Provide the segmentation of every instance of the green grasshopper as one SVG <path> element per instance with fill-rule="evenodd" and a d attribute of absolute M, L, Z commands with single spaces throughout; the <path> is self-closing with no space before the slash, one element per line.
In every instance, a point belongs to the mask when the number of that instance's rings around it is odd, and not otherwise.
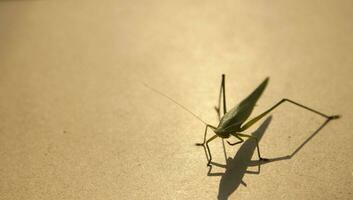
<path fill-rule="evenodd" d="M 284 102 L 288 102 L 324 117 L 328 120 L 337 119 L 341 116 L 337 115 L 333 115 L 329 116 L 318 111 L 298 103 L 289 99 L 284 98 L 277 103 L 273 106 L 261 114 L 246 122 L 246 121 L 250 116 L 257 102 L 267 85 L 270 78 L 267 78 L 246 98 L 236 106 L 227 112 L 226 106 L 225 89 L 225 76 L 226 75 L 222 74 L 222 78 L 219 96 L 218 105 L 215 109 L 220 119 L 220 121 L 217 127 L 211 125 L 205 122 L 198 116 L 182 105 L 177 102 L 173 99 L 157 90 L 152 88 L 145 84 L 144 85 L 157 93 L 167 98 L 175 103 L 198 119 L 206 125 L 203 143 L 196 143 L 196 145 L 206 147 L 208 156 L 207 158 L 208 160 L 207 166 L 211 166 L 212 157 L 210 149 L 208 144 L 216 138 L 219 137 L 224 139 L 232 136 L 236 137 L 239 141 L 234 143 L 226 142 L 232 146 L 244 142 L 243 138 L 247 138 L 254 139 L 257 145 L 257 153 L 260 161 L 268 161 L 268 159 L 261 157 L 260 151 L 258 143 L 258 139 L 254 136 L 245 134 L 242 133 L 249 128 L 258 121 Z M 207 140 L 207 131 L 210 128 L 216 134 Z M 220 117 L 220 113 L 221 99 L 223 99 L 223 115 L 224 116 Z"/>
<path fill-rule="evenodd" d="M 228 144 L 233 146 L 241 143 L 244 141 L 242 137 L 250 138 L 255 140 L 257 145 L 257 153 L 260 161 L 268 161 L 268 159 L 261 157 L 258 141 L 256 137 L 242 133 L 265 116 L 284 102 L 288 102 L 312 112 L 324 117 L 329 120 L 336 119 L 340 117 L 339 115 L 333 115 L 329 116 L 318 111 L 298 103 L 289 99 L 284 98 L 277 103 L 273 106 L 261 114 L 255 117 L 247 122 L 246 121 L 250 116 L 257 102 L 267 85 L 270 78 L 267 78 L 246 98 L 236 106 L 227 112 L 226 106 L 225 89 L 225 76 L 226 75 L 222 74 L 221 88 L 220 89 L 218 107 L 215 107 L 219 117 L 220 113 L 221 97 L 223 97 L 223 115 L 217 127 L 207 124 L 205 130 L 203 143 L 196 143 L 196 145 L 201 146 L 206 146 L 207 150 L 209 156 L 207 166 L 209 166 L 212 160 L 212 156 L 208 144 L 216 138 L 219 137 L 224 138 L 228 138 L 231 136 L 233 136 L 240 140 L 234 143 L 227 142 Z M 212 129 L 215 135 L 210 138 L 206 141 L 207 132 L 208 128 Z"/>

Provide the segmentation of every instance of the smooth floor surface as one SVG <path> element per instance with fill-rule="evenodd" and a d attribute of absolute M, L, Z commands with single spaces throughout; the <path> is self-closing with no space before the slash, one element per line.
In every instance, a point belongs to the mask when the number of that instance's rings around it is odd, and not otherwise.
<path fill-rule="evenodd" d="M 127 199 L 303 199 L 353 199 L 353 5 L 352 1 L 260 1 L 161 1 L 15 0 L 0 0 L 0 199 L 8 200 L 71 199 Z M 222 72 L 226 75 L 227 109 L 232 108 L 250 93 L 265 77 L 270 76 L 269 84 L 254 110 L 252 116 L 259 114 L 285 97 L 299 102 L 327 114 L 340 114 L 343 118 L 325 123 L 326 119 L 288 103 L 282 105 L 245 132 L 259 137 L 262 156 L 271 159 L 268 163 L 258 162 L 254 141 L 248 140 L 240 145 L 230 146 L 219 138 L 210 143 L 214 164 L 210 174 L 204 149 L 193 144 L 203 141 L 205 125 L 174 103 L 146 86 L 156 89 L 186 107 L 208 123 L 217 126 L 218 120 L 214 107 L 217 103 Z M 236 138 L 230 138 L 229 142 L 237 142 Z"/>

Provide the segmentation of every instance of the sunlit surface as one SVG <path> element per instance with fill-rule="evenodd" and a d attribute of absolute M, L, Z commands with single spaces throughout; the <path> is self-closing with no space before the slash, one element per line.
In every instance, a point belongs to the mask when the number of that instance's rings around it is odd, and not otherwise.
<path fill-rule="evenodd" d="M 0 6 L 0 199 L 24 199 L 28 200 L 49 199 L 218 199 L 353 199 L 353 108 L 353 5 L 352 1 L 131 1 L 107 1 L 1 0 Z M 219 123 L 214 107 L 217 103 L 222 72 L 226 74 L 226 93 L 228 110 L 246 97 L 266 76 L 271 78 L 253 113 L 253 117 L 267 109 L 284 97 L 290 98 L 328 114 L 340 114 L 343 118 L 324 124 L 326 119 L 290 104 L 284 104 L 273 112 L 271 117 L 263 119 L 245 133 L 261 136 L 260 146 L 263 157 L 276 159 L 264 165 L 258 162 L 253 143 L 249 141 L 233 147 L 225 143 L 227 166 L 222 141 L 217 138 L 210 146 L 215 163 L 209 176 L 204 149 L 193 144 L 202 141 L 205 127 L 201 122 L 169 100 L 145 87 L 144 83 L 166 94 L 192 111 L 205 121 L 215 126 Z M 280 159 L 294 152 L 294 156 L 289 159 Z M 233 137 L 230 142 L 238 141 Z M 257 173 L 259 164 L 262 169 Z"/>

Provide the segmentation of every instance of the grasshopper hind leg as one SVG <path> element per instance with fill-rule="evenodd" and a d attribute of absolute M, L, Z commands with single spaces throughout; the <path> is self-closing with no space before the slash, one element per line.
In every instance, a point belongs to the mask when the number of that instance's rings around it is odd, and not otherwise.
<path fill-rule="evenodd" d="M 219 120 L 221 117 L 221 109 L 220 111 L 221 103 L 222 98 L 223 100 L 223 115 L 227 112 L 226 105 L 225 88 L 225 76 L 226 75 L 222 74 L 222 77 L 220 89 L 218 101 L 218 106 L 215 106 L 214 109 L 216 110 Z"/>

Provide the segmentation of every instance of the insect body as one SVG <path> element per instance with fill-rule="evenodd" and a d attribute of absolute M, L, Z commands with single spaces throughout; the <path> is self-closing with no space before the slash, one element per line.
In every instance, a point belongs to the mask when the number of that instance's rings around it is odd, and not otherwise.
<path fill-rule="evenodd" d="M 255 136 L 244 134 L 242 133 L 258 121 L 284 102 L 288 102 L 312 112 L 322 116 L 330 120 L 340 118 L 336 115 L 329 116 L 320 112 L 298 103 L 293 101 L 289 99 L 283 99 L 267 110 L 261 114 L 250 120 L 246 122 L 261 95 L 268 84 L 269 78 L 266 78 L 251 94 L 235 107 L 227 112 L 226 108 L 225 91 L 225 76 L 223 73 L 222 78 L 219 99 L 219 106 L 215 108 L 220 118 L 220 111 L 221 97 L 223 97 L 223 116 L 220 121 L 217 127 L 207 124 L 204 135 L 204 139 L 203 143 L 197 143 L 196 145 L 206 146 L 207 150 L 209 156 L 207 165 L 210 166 L 212 159 L 211 153 L 209 148 L 208 143 L 218 137 L 224 138 L 228 138 L 231 136 L 233 136 L 240 140 L 234 143 L 227 141 L 229 145 L 234 145 L 244 142 L 243 137 L 248 138 L 255 139 L 257 144 L 257 151 L 259 159 L 265 161 L 269 159 L 261 157 L 257 138 Z M 212 129 L 215 135 L 210 138 L 206 141 L 207 132 L 208 128 Z"/>
<path fill-rule="evenodd" d="M 267 77 L 256 89 L 253 93 L 252 93 L 237 106 L 232 109 L 228 112 L 227 111 L 221 119 L 218 126 L 217 127 L 214 131 L 217 135 L 224 138 L 228 138 L 232 132 L 241 132 L 241 126 L 247 119 L 250 115 L 257 101 L 261 95 L 267 85 L 268 81 Z M 223 79 L 224 81 L 224 77 L 223 75 Z"/>

